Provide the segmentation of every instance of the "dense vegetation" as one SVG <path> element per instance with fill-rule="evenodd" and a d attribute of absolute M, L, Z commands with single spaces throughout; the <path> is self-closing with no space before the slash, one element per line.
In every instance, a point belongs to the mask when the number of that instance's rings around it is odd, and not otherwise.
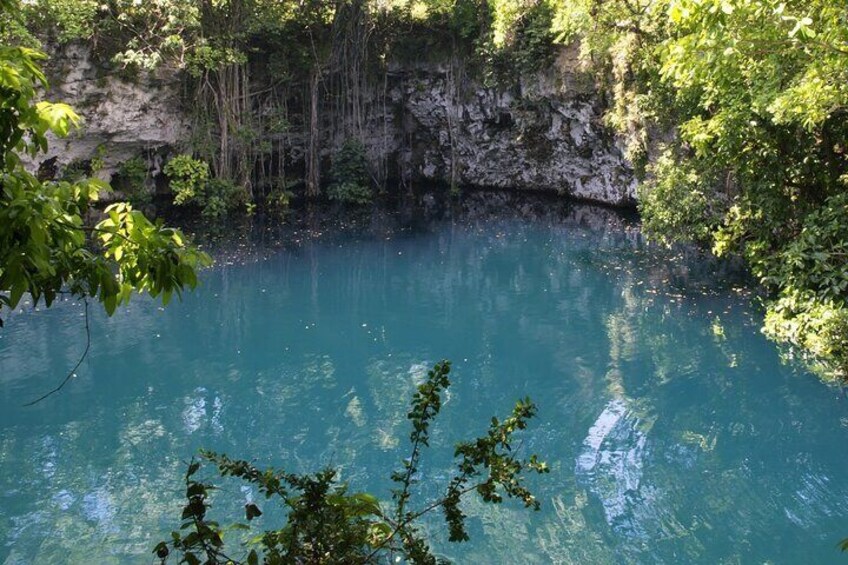
<path fill-rule="evenodd" d="M 42 181 L 25 168 L 22 156 L 34 156 L 47 149 L 47 132 L 66 137 L 80 119 L 69 106 L 62 103 L 36 102 L 37 90 L 48 86 L 40 66 L 45 55 L 29 48 L 2 46 L 0 51 L 0 210 L 0 317 L 6 308 L 15 308 L 27 293 L 35 304 L 44 301 L 48 306 L 61 294 L 83 297 L 97 297 L 110 315 L 120 304 L 128 302 L 133 291 L 161 296 L 166 304 L 173 293 L 197 284 L 195 268 L 206 263 L 208 258 L 186 244 L 180 231 L 150 221 L 128 203 L 114 203 L 106 207 L 99 222 L 91 222 L 89 216 L 94 204 L 110 186 L 96 179 Z M 0 9 L 9 15 L 12 2 L 1 2 Z"/>
<path fill-rule="evenodd" d="M 608 121 L 627 137 L 630 158 L 645 171 L 640 207 L 647 232 L 663 242 L 694 241 L 710 247 L 719 255 L 741 255 L 768 292 L 765 331 L 811 360 L 824 361 L 823 372 L 845 376 L 848 371 L 848 265 L 846 261 L 848 194 L 848 119 L 848 14 L 839 1 L 783 2 L 768 0 L 672 0 L 648 3 L 623 1 L 574 3 L 564 21 L 583 37 L 583 50 L 603 75 L 613 96 Z M 673 132 L 673 139 L 660 144 L 660 132 Z M 590 14 L 599 21 L 587 26 L 585 17 Z"/>
<path fill-rule="evenodd" d="M 293 187 L 315 197 L 324 185 L 333 200 L 364 205 L 388 178 L 386 155 L 370 166 L 362 143 L 366 90 L 377 88 L 392 62 L 431 49 L 452 62 L 464 61 L 489 85 L 551 65 L 558 44 L 579 43 L 582 63 L 607 103 L 606 122 L 625 141 L 626 153 L 642 183 L 639 205 L 647 232 L 662 243 L 695 242 L 721 255 L 740 255 L 767 290 L 765 330 L 829 374 L 848 376 L 848 12 L 841 0 L 519 0 L 157 0 L 149 3 L 132 0 L 0 0 L 0 168 L 0 310 L 17 306 L 26 293 L 48 305 L 60 294 L 98 298 L 110 314 L 136 290 L 167 299 L 196 283 L 195 269 L 209 259 L 186 244 L 180 232 L 150 220 L 126 202 L 95 210 L 97 198 L 110 187 L 71 168 L 58 180 L 42 180 L 27 170 L 21 157 L 45 151 L 49 132 L 65 137 L 80 120 L 68 105 L 36 101 L 45 84 L 41 44 L 89 41 L 98 57 L 129 77 L 167 64 L 182 69 L 193 112 L 193 138 L 165 167 L 176 204 L 195 206 L 212 219 L 262 203 L 285 206 Z M 392 478 L 398 483 L 393 514 L 367 495 L 349 495 L 331 471 L 305 476 L 256 469 L 249 463 L 206 453 L 221 473 L 247 480 L 288 509 L 286 525 L 259 538 L 260 554 L 270 562 L 324 562 L 328 554 L 347 562 L 398 556 L 426 564 L 435 560 L 412 524 L 423 513 L 407 507 L 419 454 L 447 383 L 447 365 L 438 365 L 412 401 L 412 456 Z M 521 470 L 545 470 L 535 459 L 517 460 L 509 453 L 511 434 L 525 426 L 535 407 L 523 401 L 506 421 L 494 420 L 488 435 L 457 447 L 458 469 L 444 497 L 422 508 L 444 510 L 452 541 L 467 539 L 458 502 L 462 494 L 477 492 L 486 502 L 499 502 L 501 491 L 534 507 L 536 501 L 517 479 Z M 207 520 L 209 486 L 195 478 L 201 464 L 193 461 L 186 476 L 185 536 L 179 533 L 155 550 L 164 559 L 175 549 L 185 562 L 228 562 L 218 524 Z M 336 153 L 327 175 L 321 171 L 321 111 L 328 104 L 336 106 L 333 137 Z M 282 148 L 295 129 L 308 139 L 304 171 L 287 171 Z M 127 161 L 118 175 L 130 189 L 144 182 L 144 163 Z M 299 115 L 288 111 L 290 99 L 307 109 Z M 254 505 L 247 506 L 248 521 L 262 512 Z M 250 551 L 243 560 L 256 563 L 258 553 Z"/>

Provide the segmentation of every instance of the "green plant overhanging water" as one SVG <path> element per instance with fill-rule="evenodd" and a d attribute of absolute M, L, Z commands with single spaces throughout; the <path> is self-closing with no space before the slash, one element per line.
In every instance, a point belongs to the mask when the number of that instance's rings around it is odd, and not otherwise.
<path fill-rule="evenodd" d="M 79 118 L 67 104 L 36 101 L 37 93 L 46 89 L 47 82 L 40 65 L 47 57 L 42 53 L 28 48 L 4 46 L 0 48 L 0 314 L 7 308 L 15 308 L 27 292 L 36 306 L 42 299 L 49 307 L 59 294 L 98 298 L 109 315 L 129 300 L 134 291 L 160 296 L 166 304 L 172 295 L 197 284 L 195 269 L 210 262 L 207 256 L 186 245 L 181 233 L 149 219 L 126 203 L 116 203 L 106 207 L 100 221 L 93 225 L 87 221 L 101 193 L 111 188 L 99 179 L 77 178 L 55 182 L 42 181 L 25 168 L 21 156 L 34 157 L 48 149 L 48 132 L 61 137 L 67 136 L 79 123 Z M 0 0 L 0 20 L 18 19 L 19 3 Z"/>
<path fill-rule="evenodd" d="M 848 274 L 844 255 L 848 174 L 848 13 L 840 1 L 716 0 L 611 0 L 564 0 L 555 22 L 564 37 L 580 37 L 583 62 L 595 72 L 611 100 L 605 121 L 624 137 L 627 155 L 647 176 L 640 191 L 640 209 L 647 234 L 663 242 L 694 241 L 713 248 L 717 254 L 742 256 L 767 290 L 765 332 L 831 375 L 848 376 L 847 320 Z"/>
<path fill-rule="evenodd" d="M 547 473 L 549 468 L 534 455 L 521 459 L 514 448 L 515 433 L 525 429 L 536 413 L 536 406 L 527 399 L 518 402 L 509 416 L 503 420 L 493 418 L 486 434 L 473 440 L 459 443 L 455 449 L 455 470 L 439 498 L 416 504 L 413 494 L 424 449 L 429 446 L 430 428 L 442 407 L 442 395 L 450 385 L 450 362 L 444 361 L 436 364 L 414 394 L 408 415 L 412 428 L 410 439 L 411 454 L 390 477 L 395 484 L 392 504 L 381 503 L 375 496 L 365 493 L 349 493 L 347 484 L 339 483 L 335 469 L 326 469 L 313 474 L 293 474 L 274 469 L 261 470 L 250 463 L 207 451 L 189 464 L 186 474 L 186 503 L 182 511 L 182 527 L 173 533 L 170 540 L 159 543 L 153 551 L 164 563 L 175 553 L 181 563 L 214 565 L 228 563 L 265 564 L 363 564 L 401 560 L 418 564 L 434 564 L 438 562 L 417 524 L 419 519 L 430 512 L 442 511 L 451 542 L 461 542 L 469 539 L 461 504 L 462 498 L 475 493 L 486 503 L 500 503 L 505 497 L 520 500 L 525 507 L 539 510 L 539 503 L 523 482 L 522 472 Z M 223 535 L 226 529 L 208 516 L 211 506 L 210 497 L 215 485 L 196 478 L 204 461 L 215 465 L 221 476 L 238 478 L 250 484 L 287 511 L 282 527 L 265 531 L 241 547 L 226 544 Z M 249 523 L 264 512 L 252 502 L 245 505 L 245 520 Z M 247 524 L 236 524 L 234 529 L 251 529 Z"/>

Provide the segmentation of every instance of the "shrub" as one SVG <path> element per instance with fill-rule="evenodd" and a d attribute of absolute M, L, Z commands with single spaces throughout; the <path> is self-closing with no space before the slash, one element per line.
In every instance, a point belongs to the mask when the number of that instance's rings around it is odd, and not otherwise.
<path fill-rule="evenodd" d="M 170 187 L 174 195 L 174 204 L 182 205 L 193 201 L 203 192 L 205 185 L 209 178 L 209 169 L 206 163 L 185 154 L 181 154 L 172 158 L 164 168 L 164 172 L 170 179 Z"/>
<path fill-rule="evenodd" d="M 282 214 L 288 211 L 292 194 L 284 189 L 276 188 L 267 194 L 265 203 L 268 210 L 273 213 Z"/>
<path fill-rule="evenodd" d="M 121 163 L 112 181 L 116 188 L 124 192 L 129 199 L 135 203 L 145 203 L 150 201 L 151 195 L 145 185 L 148 174 L 148 166 L 146 161 L 142 158 L 138 156 Z"/>
<path fill-rule="evenodd" d="M 237 208 L 246 207 L 249 201 L 249 196 L 246 190 L 227 179 L 210 178 L 208 165 L 204 162 L 184 154 L 172 158 L 165 167 L 164 171 L 170 178 L 170 186 L 174 195 L 174 204 L 179 205 L 185 205 L 192 204 L 200 207 L 202 215 L 209 218 L 222 218 Z"/>
<path fill-rule="evenodd" d="M 370 203 L 372 199 L 372 193 L 368 177 L 364 145 L 357 140 L 347 139 L 334 158 L 331 170 L 332 182 L 328 188 L 328 194 L 331 199 L 347 204 L 364 205 Z"/>
<path fill-rule="evenodd" d="M 63 169 L 60 179 L 62 181 L 74 183 L 89 177 L 92 175 L 91 161 L 82 159 L 74 159 L 67 164 Z"/>
<path fill-rule="evenodd" d="M 226 216 L 232 211 L 245 206 L 249 200 L 247 192 L 244 188 L 237 185 L 230 180 L 220 179 L 211 179 L 207 181 L 202 196 L 197 199 L 199 204 L 203 207 L 202 214 L 207 217 L 214 218 L 220 218 Z"/>

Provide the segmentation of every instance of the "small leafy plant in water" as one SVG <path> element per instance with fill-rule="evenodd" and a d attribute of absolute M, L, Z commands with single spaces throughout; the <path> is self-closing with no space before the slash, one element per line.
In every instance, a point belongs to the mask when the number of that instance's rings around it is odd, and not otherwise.
<path fill-rule="evenodd" d="M 434 366 L 413 397 L 408 415 L 412 428 L 410 435 L 411 453 L 390 476 L 395 485 L 391 503 L 383 503 L 368 493 L 349 493 L 347 484 L 337 481 L 337 470 L 329 468 L 313 474 L 294 474 L 271 468 L 263 470 L 246 461 L 231 459 L 225 455 L 205 451 L 189 464 L 185 477 L 186 491 L 180 531 L 172 532 L 170 540 L 160 542 L 153 551 L 163 564 L 171 557 L 178 556 L 180 563 L 197 564 L 363 564 L 402 560 L 418 564 L 435 564 L 443 561 L 436 558 L 416 523 L 424 515 L 437 510 L 443 513 L 451 542 L 461 542 L 469 539 L 460 503 L 464 497 L 475 493 L 486 503 L 501 503 L 504 497 L 519 499 L 526 508 L 539 509 L 539 503 L 523 482 L 523 472 L 547 473 L 549 468 L 534 455 L 522 460 L 513 450 L 513 438 L 536 415 L 536 406 L 528 399 L 520 400 L 506 419 L 493 418 L 486 434 L 473 440 L 459 443 L 455 449 L 455 470 L 440 496 L 418 505 L 413 499 L 413 488 L 416 483 L 423 450 L 429 446 L 431 424 L 442 408 L 442 393 L 449 387 L 450 362 L 442 361 Z M 285 521 L 279 529 L 270 529 L 238 548 L 229 547 L 224 540 L 224 527 L 209 517 L 211 492 L 217 487 L 196 477 L 204 463 L 216 465 L 221 476 L 241 479 L 259 490 L 268 500 L 273 499 L 286 510 Z M 264 513 L 256 503 L 245 504 L 245 521 L 249 523 Z M 251 529 L 247 524 L 235 524 L 235 529 Z M 233 551 L 240 551 L 241 557 L 235 558 Z"/>
<path fill-rule="evenodd" d="M 331 174 L 333 181 L 328 188 L 328 194 L 331 199 L 347 204 L 364 205 L 370 203 L 372 199 L 372 193 L 368 177 L 364 145 L 357 140 L 347 139 L 336 155 L 332 163 Z"/>
<path fill-rule="evenodd" d="M 248 197 L 246 190 L 227 179 L 211 178 L 208 165 L 204 162 L 188 155 L 182 154 L 172 158 L 165 167 L 164 171 L 170 180 L 170 186 L 174 196 L 174 205 L 195 205 L 200 207 L 203 216 L 209 218 L 222 218 L 241 206 L 247 209 Z"/>
<path fill-rule="evenodd" d="M 265 199 L 265 204 L 268 211 L 273 214 L 283 215 L 289 210 L 292 194 L 283 188 L 278 187 L 268 193 Z"/>

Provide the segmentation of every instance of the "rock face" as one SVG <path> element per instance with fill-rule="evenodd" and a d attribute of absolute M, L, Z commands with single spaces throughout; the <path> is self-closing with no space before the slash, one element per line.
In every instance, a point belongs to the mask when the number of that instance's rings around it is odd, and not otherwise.
<path fill-rule="evenodd" d="M 615 138 L 601 123 L 602 109 L 589 78 L 577 72 L 574 50 L 564 49 L 553 66 L 544 73 L 521 77 L 513 88 L 491 88 L 465 76 L 460 80 L 446 64 L 396 69 L 395 85 L 389 93 L 392 105 L 401 109 L 403 124 L 391 124 L 402 137 L 394 139 L 406 177 L 468 185 L 525 190 L 553 191 L 578 198 L 611 204 L 629 204 L 635 201 L 635 180 L 630 167 L 615 144 Z"/>
<path fill-rule="evenodd" d="M 512 86 L 486 87 L 454 63 L 394 63 L 385 80 L 366 97 L 366 117 L 361 129 L 370 162 L 384 166 L 389 186 L 438 182 L 455 185 L 553 192 L 602 203 L 624 205 L 634 203 L 636 182 L 611 133 L 600 122 L 603 109 L 591 80 L 578 70 L 574 47 L 562 49 L 553 66 L 544 72 L 516 78 Z M 166 153 L 189 137 L 188 117 L 180 101 L 180 81 L 177 72 L 162 70 L 155 77 L 141 76 L 128 81 L 110 74 L 91 60 L 84 46 L 66 47 L 51 63 L 52 89 L 48 97 L 70 102 L 85 119 L 85 128 L 72 139 L 53 142 L 48 161 L 60 165 L 92 158 L 103 146 L 104 178 L 117 171 L 120 163 L 137 156 L 145 156 L 155 177 Z M 284 146 L 289 170 L 302 170 L 306 135 L 290 133 Z M 333 127 L 332 110 L 328 108 L 321 114 L 327 133 L 322 140 L 322 161 L 327 165 L 341 142 Z"/>
<path fill-rule="evenodd" d="M 186 115 L 182 109 L 179 78 L 173 71 L 163 70 L 155 75 L 147 74 L 125 79 L 100 67 L 92 60 L 89 49 L 85 45 L 71 44 L 52 54 L 47 70 L 51 87 L 44 98 L 51 101 L 68 102 L 83 119 L 82 128 L 65 139 L 51 139 L 48 155 L 39 157 L 41 165 L 48 167 L 55 162 L 57 168 L 76 162 L 88 162 L 94 157 L 101 157 L 104 166 L 97 174 L 107 179 L 119 170 L 120 164 L 132 158 L 142 156 L 148 161 L 154 174 L 161 168 L 164 152 L 187 138 L 189 130 Z"/>

